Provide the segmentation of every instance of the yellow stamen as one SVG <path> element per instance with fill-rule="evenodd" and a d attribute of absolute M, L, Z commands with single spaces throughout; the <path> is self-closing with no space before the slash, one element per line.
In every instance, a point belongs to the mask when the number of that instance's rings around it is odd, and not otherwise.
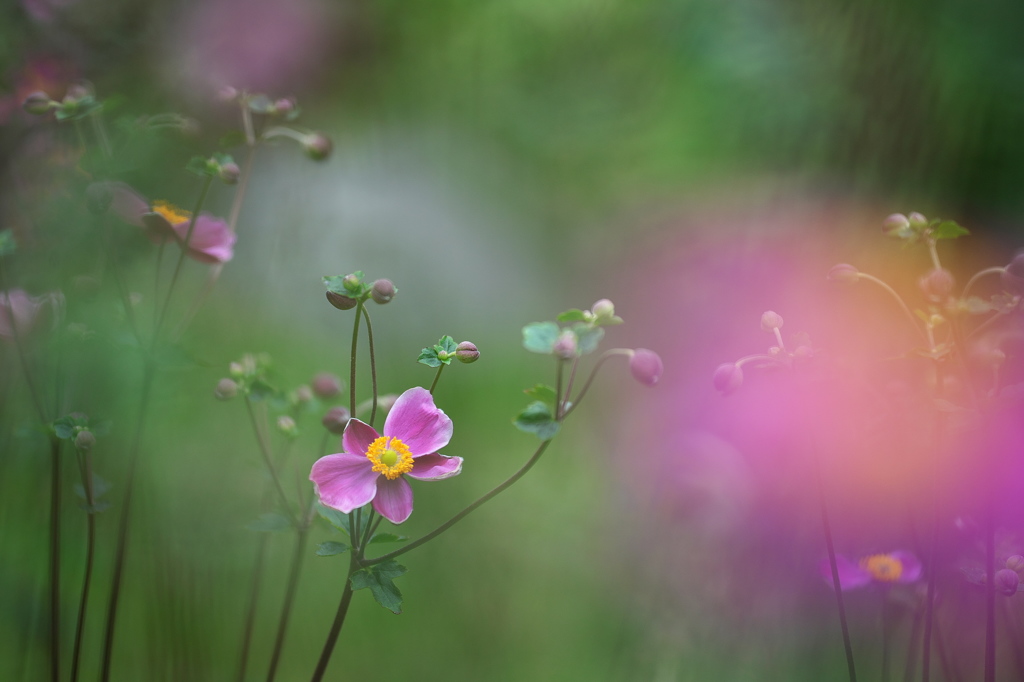
<path fill-rule="evenodd" d="M 878 554 L 866 557 L 860 560 L 860 567 L 870 573 L 873 579 L 883 582 L 893 582 L 897 580 L 901 577 L 903 570 L 902 562 L 898 559 L 888 554 Z"/>
<path fill-rule="evenodd" d="M 153 202 L 152 208 L 154 213 L 157 213 L 167 220 L 171 225 L 175 225 L 187 221 L 191 219 L 191 213 L 175 206 L 165 201 L 159 200 Z"/>
<path fill-rule="evenodd" d="M 413 468 L 413 458 L 408 447 L 400 439 L 381 436 L 374 441 L 367 450 L 366 455 L 373 465 L 372 470 L 382 474 L 388 479 L 392 480 L 409 471 Z"/>

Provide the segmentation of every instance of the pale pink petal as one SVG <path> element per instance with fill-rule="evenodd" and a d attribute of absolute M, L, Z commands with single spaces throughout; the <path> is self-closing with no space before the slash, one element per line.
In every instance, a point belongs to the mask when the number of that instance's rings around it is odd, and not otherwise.
<path fill-rule="evenodd" d="M 430 454 L 414 459 L 413 468 L 406 474 L 413 478 L 421 480 L 440 480 L 458 475 L 461 471 L 463 461 L 462 457 L 450 457 L 438 454 Z"/>
<path fill-rule="evenodd" d="M 922 573 L 922 565 L 915 555 L 908 551 L 900 550 L 889 553 L 891 557 L 901 562 L 902 570 L 897 582 L 906 583 L 913 582 L 919 579 Z"/>
<path fill-rule="evenodd" d="M 393 523 L 398 524 L 402 523 L 411 515 L 413 508 L 413 496 L 411 486 L 401 477 L 391 480 L 381 476 L 377 482 L 376 495 L 373 499 L 373 506 L 376 511 Z"/>
<path fill-rule="evenodd" d="M 143 215 L 150 211 L 149 203 L 139 194 L 128 185 L 120 182 L 101 183 L 111 194 L 110 210 L 122 220 L 134 226 L 143 227 Z"/>
<path fill-rule="evenodd" d="M 841 591 L 868 585 L 872 579 L 871 574 L 847 558 L 841 555 L 837 555 L 836 560 L 840 586 Z M 823 579 L 830 585 L 834 583 L 829 560 L 823 559 L 819 564 L 819 572 Z"/>
<path fill-rule="evenodd" d="M 345 453 L 326 455 L 315 462 L 310 473 L 310 479 L 316 485 L 317 493 L 322 504 L 347 513 L 368 503 L 374 498 L 377 490 L 377 479 L 381 476 L 372 470 L 372 464 L 365 456 Z"/>
<path fill-rule="evenodd" d="M 383 430 L 385 436 L 398 438 L 408 446 L 413 457 L 435 453 L 449 443 L 453 430 L 452 422 L 445 413 L 435 406 L 432 396 L 425 388 L 415 387 L 404 392 L 397 400 L 386 418 Z"/>
<path fill-rule="evenodd" d="M 0 337 L 7 338 L 12 338 L 16 330 L 19 337 L 25 337 L 35 324 L 38 313 L 45 299 L 30 296 L 24 290 L 15 289 L 8 292 L 0 292 Z"/>
<path fill-rule="evenodd" d="M 188 236 L 188 254 L 196 260 L 206 263 L 223 263 L 229 261 L 233 256 L 233 248 L 237 235 L 231 231 L 225 221 L 207 214 L 201 214 L 196 219 L 190 236 L 189 231 L 190 221 L 184 221 L 173 226 L 174 231 L 179 241 L 183 243 Z"/>
<path fill-rule="evenodd" d="M 349 420 L 342 437 L 342 443 L 343 449 L 346 453 L 359 455 L 364 457 L 369 447 L 379 436 L 375 429 L 360 420 L 354 418 Z"/>

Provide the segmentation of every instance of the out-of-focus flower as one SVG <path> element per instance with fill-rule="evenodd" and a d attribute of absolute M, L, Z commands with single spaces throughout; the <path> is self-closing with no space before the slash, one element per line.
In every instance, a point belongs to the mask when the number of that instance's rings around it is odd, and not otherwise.
<path fill-rule="evenodd" d="M 348 409 L 342 406 L 336 406 L 327 411 L 322 420 L 322 424 L 331 434 L 339 435 L 343 434 L 350 420 L 351 416 Z"/>
<path fill-rule="evenodd" d="M 847 264 L 837 264 L 830 269 L 827 275 L 827 280 L 843 284 L 856 284 L 859 280 L 859 271 L 854 266 Z"/>
<path fill-rule="evenodd" d="M 743 384 L 743 374 L 741 368 L 736 363 L 725 363 L 718 366 L 713 375 L 713 383 L 716 389 L 725 395 L 729 395 L 736 391 Z"/>
<path fill-rule="evenodd" d="M 1021 581 L 1018 573 L 1010 568 L 1004 568 L 997 571 L 994 575 L 993 583 L 997 592 L 1006 596 L 1011 596 L 1017 593 Z"/>
<path fill-rule="evenodd" d="M 237 237 L 224 220 L 204 213 L 195 218 L 194 224 L 189 235 L 192 218 L 191 214 L 163 201 L 153 202 L 152 212 L 143 215 L 143 221 L 150 230 L 151 238 L 158 242 L 171 236 L 183 245 L 187 242 L 187 251 L 189 256 L 198 261 L 211 264 L 229 262 L 233 256 L 233 247 Z"/>
<path fill-rule="evenodd" d="M 452 435 L 452 422 L 434 403 L 431 394 L 425 389 L 418 387 L 405 391 L 395 403 L 385 422 L 382 435 L 366 423 L 354 418 L 350 421 L 342 437 L 344 452 L 323 457 L 313 464 L 310 476 L 322 504 L 347 513 L 372 501 L 374 509 L 395 524 L 404 522 L 413 510 L 412 488 L 403 476 L 424 480 L 439 480 L 455 476 L 461 472 L 463 458 L 442 456 L 437 451 L 447 445 Z"/>
<path fill-rule="evenodd" d="M 324 399 L 331 398 L 339 394 L 342 388 L 341 380 L 335 375 L 328 373 L 319 373 L 312 379 L 311 386 L 314 394 L 319 397 Z"/>
<path fill-rule="evenodd" d="M 576 356 L 577 350 L 577 338 L 575 333 L 571 330 L 562 330 L 560 335 L 553 345 L 552 350 L 554 354 L 564 359 L 570 359 Z"/>
<path fill-rule="evenodd" d="M 641 383 L 649 386 L 653 386 L 657 384 L 663 372 L 663 364 L 659 355 L 651 350 L 640 348 L 634 350 L 629 362 L 630 371 L 635 379 Z"/>
<path fill-rule="evenodd" d="M 841 590 L 857 588 L 873 583 L 889 584 L 898 583 L 913 583 L 921 577 L 922 565 L 912 553 L 902 550 L 889 553 L 868 555 L 855 562 L 842 555 L 837 555 L 836 560 Z M 829 561 L 825 559 L 819 563 L 819 573 L 828 583 L 832 583 L 832 575 Z"/>
<path fill-rule="evenodd" d="M 13 339 L 15 332 L 21 339 L 30 332 L 36 323 L 40 310 L 49 298 L 45 297 L 32 297 L 23 290 L 15 289 L 0 293 L 0 337 L 9 339 Z"/>

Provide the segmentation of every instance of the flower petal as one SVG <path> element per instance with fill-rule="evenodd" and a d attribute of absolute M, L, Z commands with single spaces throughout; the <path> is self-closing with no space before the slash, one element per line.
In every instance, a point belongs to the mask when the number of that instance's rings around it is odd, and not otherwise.
<path fill-rule="evenodd" d="M 922 571 L 922 565 L 915 555 L 908 551 L 902 550 L 890 552 L 890 556 L 900 562 L 902 566 L 902 571 L 897 581 L 901 583 L 908 583 L 916 581 L 921 577 Z"/>
<path fill-rule="evenodd" d="M 415 387 L 404 392 L 396 401 L 386 419 L 383 430 L 385 436 L 398 438 L 408 446 L 413 457 L 417 457 L 435 453 L 450 442 L 453 428 L 451 419 L 441 410 L 435 406 L 432 396 L 425 388 Z"/>
<path fill-rule="evenodd" d="M 393 523 L 398 524 L 402 523 L 411 515 L 413 508 L 413 496 L 411 486 L 402 476 L 390 481 L 382 475 L 377 482 L 376 495 L 373 499 L 373 506 L 376 511 Z"/>
<path fill-rule="evenodd" d="M 414 459 L 412 470 L 406 474 L 410 477 L 421 480 L 440 480 L 458 475 L 461 471 L 463 461 L 462 457 L 450 457 L 439 454 L 430 454 Z"/>
<path fill-rule="evenodd" d="M 841 555 L 836 555 L 836 560 L 841 590 L 846 590 L 863 586 L 869 584 L 872 579 L 870 573 L 862 568 L 856 563 Z M 832 585 L 833 579 L 829 559 L 824 559 L 819 564 L 819 573 L 826 582 Z"/>
<path fill-rule="evenodd" d="M 173 226 L 174 232 L 182 244 L 188 236 L 188 254 L 196 260 L 206 263 L 223 263 L 231 260 L 233 256 L 233 248 L 237 235 L 229 229 L 227 223 L 223 220 L 207 214 L 201 214 L 197 218 L 190 237 L 188 233 L 190 221 L 184 221 Z"/>
<path fill-rule="evenodd" d="M 360 420 L 352 418 L 349 421 L 342 435 L 342 445 L 345 452 L 351 454 L 359 455 L 364 457 L 369 447 L 379 436 L 378 432 L 370 426 Z"/>
<path fill-rule="evenodd" d="M 310 479 L 316 486 L 318 495 L 322 504 L 347 513 L 371 501 L 377 493 L 377 479 L 381 476 L 372 470 L 372 465 L 365 456 L 345 453 L 326 455 L 315 462 L 310 473 Z"/>
<path fill-rule="evenodd" d="M 150 211 L 149 203 L 127 184 L 120 182 L 102 183 L 103 187 L 111 193 L 110 210 L 122 220 L 127 223 L 139 227 L 144 227 L 143 215 Z"/>

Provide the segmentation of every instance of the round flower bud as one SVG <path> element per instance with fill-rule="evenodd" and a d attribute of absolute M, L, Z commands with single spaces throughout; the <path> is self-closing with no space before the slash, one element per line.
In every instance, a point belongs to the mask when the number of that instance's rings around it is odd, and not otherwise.
<path fill-rule="evenodd" d="M 480 354 L 475 344 L 469 341 L 464 341 L 459 343 L 456 349 L 455 356 L 460 362 L 468 364 L 477 361 L 479 358 Z"/>
<path fill-rule="evenodd" d="M 37 91 L 29 94 L 22 103 L 22 107 L 27 113 L 38 116 L 47 114 L 56 104 L 45 92 Z"/>
<path fill-rule="evenodd" d="M 635 379 L 641 383 L 648 386 L 653 386 L 658 383 L 663 371 L 663 364 L 661 359 L 658 354 L 648 349 L 639 348 L 634 350 L 629 362 L 630 371 Z"/>
<path fill-rule="evenodd" d="M 314 160 L 319 161 L 323 161 L 329 157 L 333 149 L 333 145 L 330 139 L 321 133 L 311 133 L 303 138 L 302 145 L 307 155 Z"/>
<path fill-rule="evenodd" d="M 273 108 L 275 113 L 280 114 L 287 114 L 293 111 L 296 105 L 293 99 L 289 98 L 280 98 L 274 102 Z"/>
<path fill-rule="evenodd" d="M 310 402 L 313 398 L 313 390 L 308 386 L 304 385 L 297 388 L 294 395 L 296 403 L 303 404 Z"/>
<path fill-rule="evenodd" d="M 1024 295 L 1024 252 L 1016 255 L 1004 269 L 1000 276 L 1002 287 L 1007 292 L 1016 295 Z"/>
<path fill-rule="evenodd" d="M 1012 555 L 1005 561 L 1005 567 L 1018 573 L 1019 575 L 1024 569 L 1024 556 L 1018 555 Z"/>
<path fill-rule="evenodd" d="M 93 89 L 91 85 L 88 81 L 82 81 L 68 87 L 63 98 L 63 103 L 68 104 L 72 104 L 77 103 L 84 99 L 93 95 Z"/>
<path fill-rule="evenodd" d="M 595 318 L 599 319 L 612 318 L 615 314 L 614 304 L 609 299 L 601 299 L 593 304 L 591 311 Z"/>
<path fill-rule="evenodd" d="M 90 450 L 92 448 L 96 441 L 94 434 L 87 429 L 80 430 L 75 438 L 74 443 L 76 449 L 84 451 Z"/>
<path fill-rule="evenodd" d="M 315 395 L 323 399 L 328 399 L 338 395 L 342 389 L 342 384 L 340 379 L 335 375 L 328 373 L 322 373 L 315 376 L 312 381 L 312 390 Z"/>
<path fill-rule="evenodd" d="M 229 400 L 237 395 L 238 387 L 236 382 L 229 378 L 223 378 L 218 383 L 213 394 L 218 400 Z"/>
<path fill-rule="evenodd" d="M 350 414 L 348 409 L 341 406 L 337 406 L 328 410 L 322 419 L 323 426 L 331 433 L 335 435 L 342 435 L 350 419 Z"/>
<path fill-rule="evenodd" d="M 905 215 L 898 213 L 889 215 L 883 222 L 882 230 L 886 235 L 898 237 L 906 236 L 911 232 L 909 219 Z"/>
<path fill-rule="evenodd" d="M 331 291 L 327 291 L 326 294 L 327 299 L 331 305 L 340 310 L 349 310 L 355 307 L 358 303 L 356 299 Z"/>
<path fill-rule="evenodd" d="M 236 184 L 240 176 L 240 168 L 235 162 L 229 162 L 220 166 L 218 170 L 219 177 L 225 184 L 232 185 Z"/>
<path fill-rule="evenodd" d="M 954 275 L 944 268 L 937 268 L 931 270 L 928 274 L 919 279 L 919 285 L 923 292 L 930 298 L 936 300 L 941 300 L 947 297 L 952 290 L 955 283 Z"/>
<path fill-rule="evenodd" d="M 552 350 L 554 354 L 564 359 L 570 359 L 576 356 L 577 350 L 577 338 L 575 333 L 570 330 L 563 330 L 560 335 L 553 345 Z"/>
<path fill-rule="evenodd" d="M 1020 575 L 1015 571 L 1007 567 L 996 572 L 993 579 L 995 590 L 1006 596 L 1012 596 L 1018 591 L 1018 587 L 1020 583 Z"/>
<path fill-rule="evenodd" d="M 290 416 L 286 415 L 278 416 L 277 423 L 277 428 L 282 432 L 290 436 L 294 436 L 298 433 L 296 421 Z"/>
<path fill-rule="evenodd" d="M 919 229 L 926 227 L 928 222 L 927 218 L 918 212 L 912 212 L 907 216 L 909 224 L 912 228 Z"/>
<path fill-rule="evenodd" d="M 713 383 L 716 389 L 724 395 L 729 395 L 739 389 L 743 381 L 743 374 L 741 369 L 736 363 L 724 363 L 715 370 L 713 377 Z"/>
<path fill-rule="evenodd" d="M 387 279 L 378 279 L 373 284 L 371 290 L 371 297 L 376 303 L 382 305 L 390 302 L 397 293 L 397 290 L 392 282 Z"/>
<path fill-rule="evenodd" d="M 775 329 L 781 328 L 783 325 L 783 320 L 781 316 L 773 311 L 766 311 L 761 318 L 761 326 L 762 330 L 769 333 L 773 333 Z"/>
<path fill-rule="evenodd" d="M 233 102 L 238 98 L 239 94 L 237 89 L 229 85 L 225 85 L 218 90 L 217 97 L 219 100 L 225 103 Z"/>
<path fill-rule="evenodd" d="M 829 281 L 845 284 L 856 284 L 859 280 L 859 271 L 854 266 L 847 264 L 837 264 L 830 269 L 827 275 Z"/>

